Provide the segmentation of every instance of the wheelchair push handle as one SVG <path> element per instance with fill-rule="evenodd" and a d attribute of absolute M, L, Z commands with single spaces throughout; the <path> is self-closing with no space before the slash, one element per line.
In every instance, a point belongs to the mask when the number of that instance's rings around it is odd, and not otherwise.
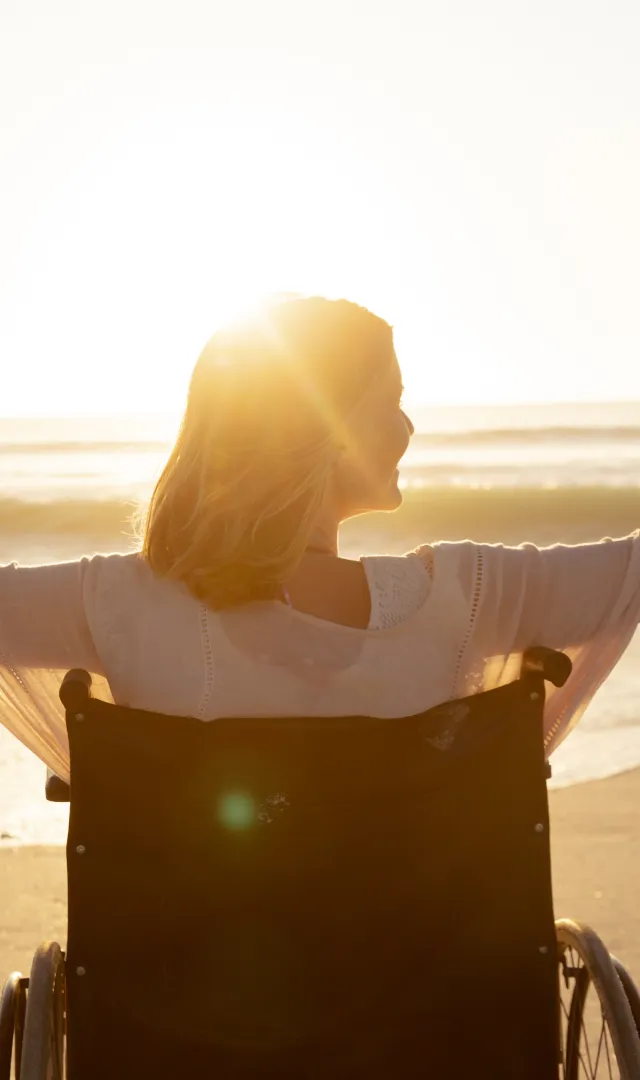
<path fill-rule="evenodd" d="M 59 697 L 66 710 L 71 712 L 81 710 L 82 706 L 86 705 L 91 696 L 91 688 L 92 682 L 91 675 L 85 669 L 72 669 L 66 673 L 59 690 Z"/>
<path fill-rule="evenodd" d="M 45 796 L 46 801 L 59 803 L 70 802 L 70 786 L 58 775 L 49 768 L 46 769 Z"/>
<path fill-rule="evenodd" d="M 532 675 L 538 675 L 555 686 L 562 687 L 566 682 L 572 670 L 571 660 L 564 653 L 542 646 L 534 646 L 524 651 L 523 656 L 520 677 L 522 679 Z"/>

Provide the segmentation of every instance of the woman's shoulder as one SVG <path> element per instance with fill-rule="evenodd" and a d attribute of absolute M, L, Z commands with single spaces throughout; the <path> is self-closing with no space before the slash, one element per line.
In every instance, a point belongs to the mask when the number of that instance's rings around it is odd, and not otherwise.
<path fill-rule="evenodd" d="M 156 626 L 169 624 L 173 627 L 192 625 L 197 616 L 197 603 L 182 583 L 158 577 L 140 550 L 125 553 L 96 554 L 90 559 L 84 585 L 85 609 L 91 625 L 113 632 L 124 627 L 134 628 L 139 633 L 146 633 Z"/>
<path fill-rule="evenodd" d="M 172 586 L 174 592 L 176 583 L 170 583 L 156 576 L 142 552 L 137 550 L 124 553 L 105 553 L 95 554 L 86 560 L 87 586 L 103 597 L 114 591 L 119 597 L 129 597 L 133 601 L 136 594 L 142 591 L 160 593 L 167 591 Z"/>
<path fill-rule="evenodd" d="M 462 561 L 473 560 L 481 549 L 486 546 L 470 540 L 461 541 L 440 541 L 419 545 L 403 554 L 375 554 L 363 556 L 362 560 L 366 567 L 384 576 L 390 576 L 401 580 L 414 581 L 424 577 L 425 573 L 431 580 L 435 576 L 436 566 L 442 564 L 442 569 Z"/>
<path fill-rule="evenodd" d="M 362 556 L 361 560 L 369 587 L 371 602 L 370 628 L 387 629 L 402 622 L 417 611 L 426 603 L 432 588 L 433 566 L 429 548 L 424 546 L 401 555 L 372 555 Z"/>
<path fill-rule="evenodd" d="M 115 579 L 119 577 L 136 577 L 144 579 L 152 572 L 141 551 L 135 550 L 128 552 L 96 553 L 86 558 L 87 567 L 94 577 L 101 577 Z"/>

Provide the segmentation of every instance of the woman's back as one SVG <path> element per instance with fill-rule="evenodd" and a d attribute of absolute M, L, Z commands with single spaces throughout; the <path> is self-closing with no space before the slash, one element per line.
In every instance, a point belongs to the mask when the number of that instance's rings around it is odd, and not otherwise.
<path fill-rule="evenodd" d="M 401 716 L 508 681 L 516 675 L 522 650 L 537 643 L 568 652 L 575 668 L 567 686 L 550 694 L 544 714 L 548 752 L 564 736 L 626 647 L 640 618 L 640 543 L 636 535 L 612 543 L 542 549 L 441 542 L 401 557 L 369 556 L 356 563 L 337 558 L 340 523 L 369 511 L 394 511 L 402 501 L 398 467 L 414 431 L 402 403 L 402 379 L 389 324 L 358 305 L 315 297 L 283 302 L 213 336 L 195 365 L 179 436 L 152 493 L 140 538 L 141 552 L 33 568 L 0 567 L 0 717 L 11 731 L 62 776 L 68 776 L 68 747 L 58 692 L 60 676 L 66 668 L 83 667 L 107 681 L 98 692 L 129 706 L 211 721 L 223 716 Z"/>
<path fill-rule="evenodd" d="M 550 692 L 545 717 L 549 751 L 566 734 L 626 647 L 640 618 L 640 538 L 635 536 L 578 547 L 512 548 L 463 542 L 438 544 L 401 556 L 369 556 L 346 566 L 331 558 L 318 576 L 319 558 L 309 561 L 308 577 L 292 583 L 290 607 L 282 601 L 261 601 L 217 611 L 193 596 L 182 584 L 157 577 L 141 553 L 95 557 L 46 567 L 0 567 L 0 698 L 4 723 L 56 771 L 68 776 L 66 732 L 57 693 L 61 674 L 67 667 L 85 667 L 108 683 L 96 692 L 132 707 L 211 720 L 223 716 L 404 716 L 512 679 L 523 649 L 537 642 L 566 650 L 574 661 L 574 674 L 564 688 Z M 298 603 L 327 615 L 362 614 L 363 582 L 367 588 L 368 628 L 344 625 L 309 610 L 295 610 Z"/>

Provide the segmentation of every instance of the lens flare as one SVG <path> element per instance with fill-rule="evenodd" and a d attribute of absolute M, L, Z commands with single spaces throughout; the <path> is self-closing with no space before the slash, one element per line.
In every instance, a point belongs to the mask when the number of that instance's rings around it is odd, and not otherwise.
<path fill-rule="evenodd" d="M 228 792 L 221 797 L 218 804 L 218 817 L 220 822 L 230 830 L 238 831 L 248 829 L 256 820 L 256 805 L 254 799 L 245 792 Z"/>

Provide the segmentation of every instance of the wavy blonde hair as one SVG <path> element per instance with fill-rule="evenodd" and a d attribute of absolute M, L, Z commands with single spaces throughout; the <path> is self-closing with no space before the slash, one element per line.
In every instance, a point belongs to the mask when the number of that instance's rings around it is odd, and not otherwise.
<path fill-rule="evenodd" d="M 359 401 L 372 377 L 389 365 L 394 353 L 391 326 L 367 310 L 348 301 L 316 297 L 281 300 L 271 304 L 252 319 L 219 331 L 211 338 L 196 363 L 177 440 L 152 494 L 142 529 L 142 551 L 156 575 L 182 581 L 192 594 L 215 609 L 278 596 L 303 554 L 331 476 L 337 448 L 345 437 L 345 414 Z"/>

